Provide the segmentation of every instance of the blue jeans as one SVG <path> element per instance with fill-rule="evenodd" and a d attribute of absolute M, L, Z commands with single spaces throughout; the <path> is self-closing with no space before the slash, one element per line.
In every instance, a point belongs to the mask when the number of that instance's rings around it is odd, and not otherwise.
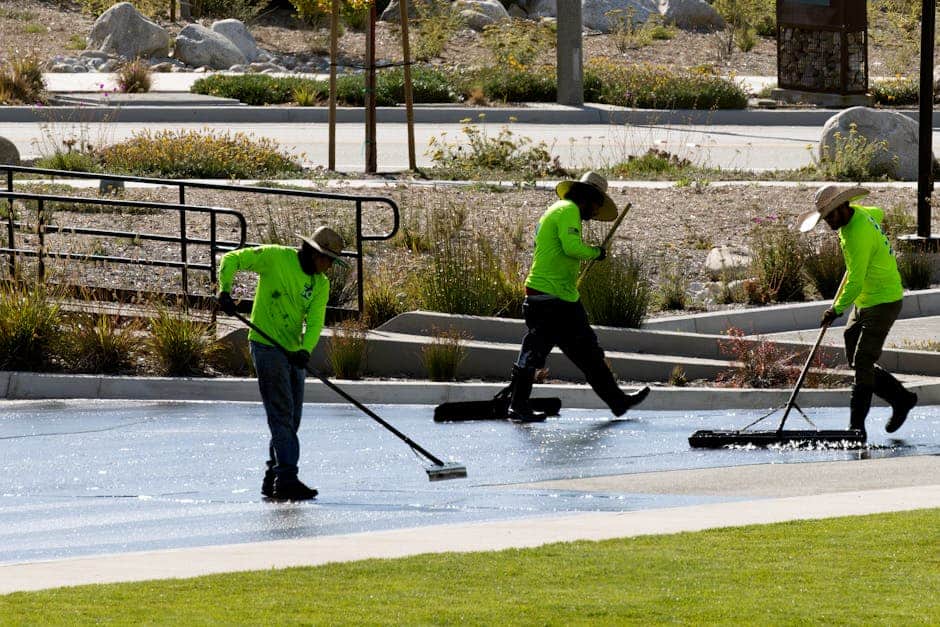
<path fill-rule="evenodd" d="M 295 367 L 290 364 L 285 353 L 278 348 L 250 340 L 250 351 L 258 378 L 258 382 L 271 436 L 269 446 L 269 457 L 268 466 L 278 475 L 288 477 L 296 476 L 299 457 L 299 440 L 297 435 L 300 425 L 303 405 L 305 369 Z"/>

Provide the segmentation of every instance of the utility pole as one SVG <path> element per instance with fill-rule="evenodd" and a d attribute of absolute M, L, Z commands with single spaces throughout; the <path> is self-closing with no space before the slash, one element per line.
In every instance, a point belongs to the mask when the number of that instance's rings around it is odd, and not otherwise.
<path fill-rule="evenodd" d="M 580 106 L 584 105 L 583 81 L 582 9 L 580 1 L 562 0 L 557 3 L 557 30 L 556 61 L 557 103 L 572 106 Z"/>
<path fill-rule="evenodd" d="M 929 239 L 931 236 L 931 199 L 933 188 L 933 162 L 932 139 L 933 97 L 933 62 L 935 27 L 935 14 L 936 0 L 922 0 L 922 26 L 920 72 L 919 111 L 919 148 L 917 202 L 917 237 Z"/>

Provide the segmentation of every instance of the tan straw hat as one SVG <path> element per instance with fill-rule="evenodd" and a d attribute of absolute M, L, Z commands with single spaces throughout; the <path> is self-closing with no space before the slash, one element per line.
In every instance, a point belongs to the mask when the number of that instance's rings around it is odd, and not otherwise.
<path fill-rule="evenodd" d="M 851 202 L 868 195 L 870 191 L 860 186 L 849 187 L 834 185 L 828 185 L 818 189 L 814 197 L 815 208 L 800 215 L 798 219 L 800 232 L 806 232 L 812 230 L 821 219 L 846 202 Z"/>
<path fill-rule="evenodd" d="M 572 188 L 576 186 L 587 186 L 600 193 L 603 198 L 603 204 L 593 219 L 600 221 L 613 221 L 617 216 L 617 208 L 614 202 L 607 193 L 608 182 L 604 177 L 594 171 L 589 171 L 582 176 L 579 181 L 566 180 L 559 183 L 556 187 L 556 193 L 559 198 L 565 199 Z"/>
<path fill-rule="evenodd" d="M 298 234 L 299 238 L 322 254 L 332 258 L 337 262 L 345 266 L 349 264 L 341 258 L 341 254 L 345 244 L 343 239 L 338 233 L 326 226 L 321 226 L 315 230 L 312 236 L 306 236 Z"/>

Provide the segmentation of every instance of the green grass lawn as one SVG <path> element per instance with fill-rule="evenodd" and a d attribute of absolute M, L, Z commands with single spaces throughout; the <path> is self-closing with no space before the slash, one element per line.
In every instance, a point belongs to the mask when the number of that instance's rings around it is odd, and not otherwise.
<path fill-rule="evenodd" d="M 534 549 L 468 554 L 448 554 L 203 577 L 197 579 L 80 587 L 0 596 L 0 624 L 98 623 L 247 624 L 554 624 L 720 623 L 733 624 L 880 624 L 903 625 L 940 623 L 940 508 L 904 513 L 778 524 L 599 542 L 561 543 Z"/>

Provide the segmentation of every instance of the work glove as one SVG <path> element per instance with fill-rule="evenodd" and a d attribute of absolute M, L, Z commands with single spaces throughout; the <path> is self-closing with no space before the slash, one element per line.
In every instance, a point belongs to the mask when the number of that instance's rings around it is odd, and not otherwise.
<path fill-rule="evenodd" d="M 289 363 L 296 368 L 305 369 L 309 363 L 310 357 L 310 352 L 301 348 L 300 350 L 289 352 L 288 357 Z"/>
<path fill-rule="evenodd" d="M 829 308 L 825 310 L 822 316 L 820 324 L 821 327 L 831 325 L 841 314 L 837 313 L 833 308 Z"/>
<path fill-rule="evenodd" d="M 601 246 L 597 247 L 599 251 L 599 256 L 594 260 L 597 261 L 602 261 L 606 258 L 607 254 L 607 252 L 605 248 Z"/>
<path fill-rule="evenodd" d="M 231 316 L 235 315 L 237 308 L 235 301 L 232 298 L 229 292 L 223 291 L 217 295 L 217 301 L 220 309 L 226 314 Z"/>

